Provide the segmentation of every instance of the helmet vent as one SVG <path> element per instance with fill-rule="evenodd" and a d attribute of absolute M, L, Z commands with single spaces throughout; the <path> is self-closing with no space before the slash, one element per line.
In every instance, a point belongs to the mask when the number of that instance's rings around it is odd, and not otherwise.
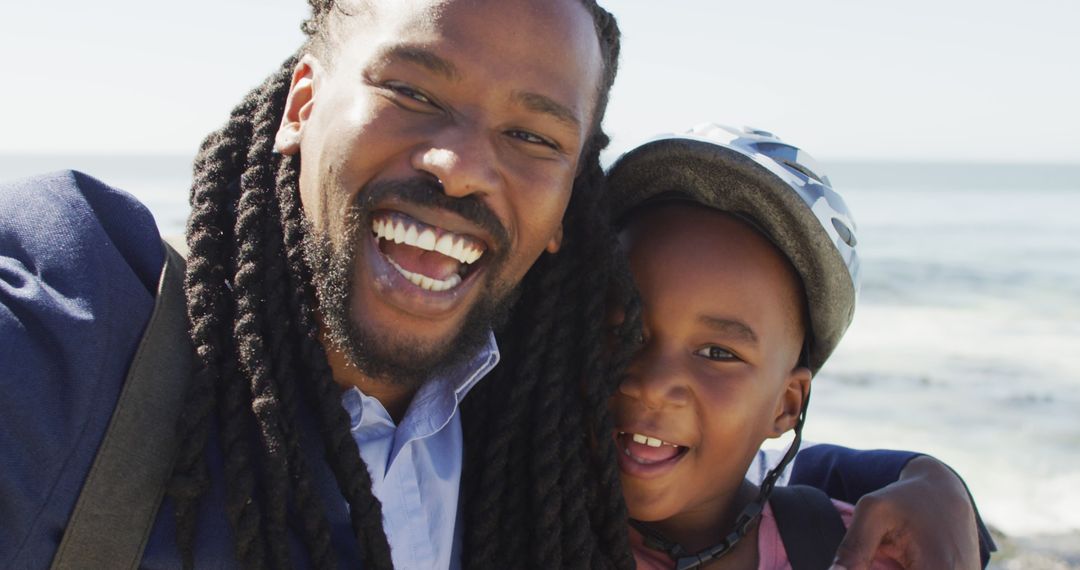
<path fill-rule="evenodd" d="M 820 177 L 808 168 L 796 162 L 788 160 L 781 160 L 782 164 L 804 175 L 821 184 L 825 184 L 821 177 Z"/>
<path fill-rule="evenodd" d="M 842 221 L 835 217 L 832 217 L 831 221 L 839 236 L 848 246 L 855 248 L 857 244 L 857 240 L 852 230 Z"/>

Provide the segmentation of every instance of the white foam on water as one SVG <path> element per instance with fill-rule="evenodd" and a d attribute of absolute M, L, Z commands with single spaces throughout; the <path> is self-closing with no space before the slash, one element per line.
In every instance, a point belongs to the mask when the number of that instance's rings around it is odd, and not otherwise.
<path fill-rule="evenodd" d="M 968 483 L 986 521 L 1012 535 L 1028 535 L 1080 530 L 1080 360 L 1077 356 L 1080 339 L 1075 323 L 1021 314 L 1007 304 L 993 303 L 986 306 L 959 308 L 881 305 L 863 305 L 846 339 L 816 381 L 807 428 L 808 440 L 834 442 L 860 448 L 912 449 L 933 454 L 957 469 Z"/>
<path fill-rule="evenodd" d="M 867 171 L 867 190 L 843 188 L 859 224 L 864 288 L 851 329 L 816 381 L 806 432 L 808 440 L 833 442 L 860 448 L 911 449 L 930 453 L 950 464 L 965 478 L 986 521 L 1012 535 L 1058 534 L 1080 530 L 1080 215 L 1080 180 L 1072 169 L 1040 186 L 1026 185 L 1038 170 L 985 172 L 976 183 L 980 168 L 972 165 L 971 174 L 959 169 L 952 180 L 928 180 L 917 172 L 906 172 L 907 183 L 892 185 L 889 171 Z M 1015 174 L 1006 185 L 997 181 L 1010 172 Z"/>

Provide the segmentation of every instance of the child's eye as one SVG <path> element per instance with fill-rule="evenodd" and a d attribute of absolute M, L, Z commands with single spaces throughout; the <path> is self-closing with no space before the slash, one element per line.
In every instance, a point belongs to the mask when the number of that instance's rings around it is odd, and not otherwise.
<path fill-rule="evenodd" d="M 696 351 L 695 354 L 715 361 L 728 361 L 735 360 L 738 358 L 731 352 L 718 346 L 713 345 L 704 347 Z"/>

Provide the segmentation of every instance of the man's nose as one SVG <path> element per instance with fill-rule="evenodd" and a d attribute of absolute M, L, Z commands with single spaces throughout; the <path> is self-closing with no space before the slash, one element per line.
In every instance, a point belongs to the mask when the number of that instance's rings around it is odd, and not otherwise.
<path fill-rule="evenodd" d="M 686 372 L 670 356 L 666 356 L 657 348 L 646 345 L 632 361 L 618 389 L 621 394 L 636 400 L 651 409 L 659 409 L 665 407 L 680 407 L 688 404 L 691 399 L 691 392 L 685 376 Z"/>
<path fill-rule="evenodd" d="M 462 197 L 476 194 L 488 195 L 501 190 L 504 181 L 498 168 L 498 158 L 494 143 L 484 129 L 471 125 L 457 124 L 443 129 L 426 144 L 416 149 L 412 157 L 412 167 L 436 177 L 442 186 L 446 195 L 453 197 Z"/>

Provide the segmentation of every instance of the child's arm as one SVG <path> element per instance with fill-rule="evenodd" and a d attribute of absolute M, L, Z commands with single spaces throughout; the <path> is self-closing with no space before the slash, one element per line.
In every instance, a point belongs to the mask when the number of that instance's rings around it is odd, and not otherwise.
<path fill-rule="evenodd" d="M 821 489 L 834 498 L 856 504 L 856 516 L 840 549 L 839 560 L 850 570 L 863 567 L 855 561 L 870 560 L 879 543 L 892 541 L 917 567 L 974 567 L 976 535 L 983 567 L 989 562 L 989 554 L 997 548 L 978 515 L 974 502 L 961 478 L 939 460 L 918 453 L 882 450 L 860 451 L 832 445 L 815 445 L 803 449 L 796 457 L 790 477 L 791 484 L 807 484 Z"/>

